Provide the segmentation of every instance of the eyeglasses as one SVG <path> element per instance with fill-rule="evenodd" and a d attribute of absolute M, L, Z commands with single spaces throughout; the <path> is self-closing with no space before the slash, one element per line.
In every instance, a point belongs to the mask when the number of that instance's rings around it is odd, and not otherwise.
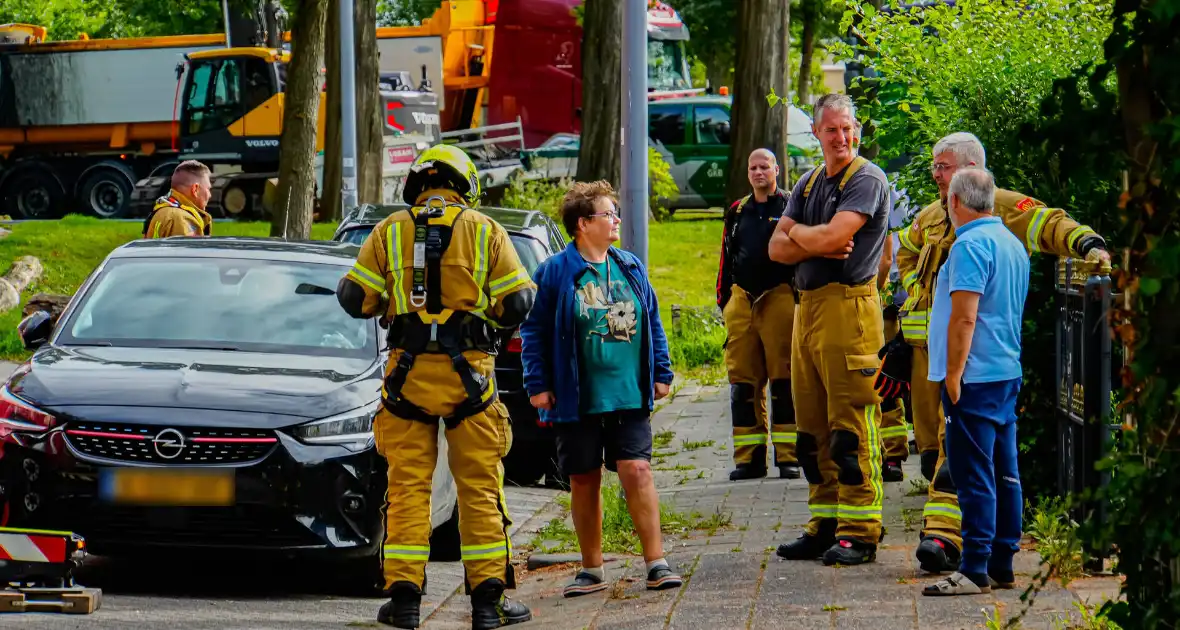
<path fill-rule="evenodd" d="M 958 167 L 954 165 L 942 163 L 935 163 L 931 165 L 931 173 L 937 173 L 943 171 L 947 171 Z"/>
<path fill-rule="evenodd" d="M 613 220 L 618 220 L 621 218 L 619 213 L 613 210 L 605 213 L 597 213 L 589 215 L 590 218 L 599 217 L 607 217 Z"/>

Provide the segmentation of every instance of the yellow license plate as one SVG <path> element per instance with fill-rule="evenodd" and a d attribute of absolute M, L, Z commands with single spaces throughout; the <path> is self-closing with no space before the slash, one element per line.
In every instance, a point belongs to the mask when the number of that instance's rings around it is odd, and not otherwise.
<path fill-rule="evenodd" d="M 153 469 L 127 468 L 110 468 L 104 470 L 100 483 L 100 495 L 113 503 L 143 505 L 172 506 L 221 506 L 232 505 L 235 500 L 235 479 L 232 470 Z"/>

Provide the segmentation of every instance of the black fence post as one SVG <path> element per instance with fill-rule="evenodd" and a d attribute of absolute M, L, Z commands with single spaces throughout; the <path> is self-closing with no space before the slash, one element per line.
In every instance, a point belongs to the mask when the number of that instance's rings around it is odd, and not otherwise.
<path fill-rule="evenodd" d="M 1110 278 L 1092 273 L 1095 266 L 1076 259 L 1061 259 L 1058 263 L 1056 287 L 1058 312 L 1056 332 L 1058 356 L 1057 366 L 1058 490 L 1063 497 L 1073 496 L 1077 500 L 1069 514 L 1077 523 L 1091 517 L 1099 525 L 1106 520 L 1106 500 L 1094 495 L 1109 483 L 1109 474 L 1096 470 L 1096 465 L 1109 451 L 1117 424 L 1112 424 L 1112 380 L 1114 376 L 1109 312 L 1114 298 Z M 1087 549 L 1085 568 L 1091 572 L 1102 572 L 1109 549 Z"/>

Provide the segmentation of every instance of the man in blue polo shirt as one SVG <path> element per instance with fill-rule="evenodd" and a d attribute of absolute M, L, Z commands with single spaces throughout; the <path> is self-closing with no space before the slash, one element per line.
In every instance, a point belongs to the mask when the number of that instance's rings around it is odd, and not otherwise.
<path fill-rule="evenodd" d="M 1021 536 L 1022 494 L 1018 471 L 1015 404 L 1023 376 L 1020 361 L 1022 316 L 1029 283 L 1029 259 L 1022 244 L 993 213 L 995 186 L 992 175 L 982 168 L 961 169 L 953 176 L 948 193 L 949 215 L 957 237 L 936 280 L 929 335 L 929 381 L 942 383 L 942 404 L 945 415 L 947 461 L 958 493 L 962 517 L 963 547 L 959 571 L 923 590 L 924 596 L 987 594 L 993 588 L 1014 587 L 1013 559 Z"/>

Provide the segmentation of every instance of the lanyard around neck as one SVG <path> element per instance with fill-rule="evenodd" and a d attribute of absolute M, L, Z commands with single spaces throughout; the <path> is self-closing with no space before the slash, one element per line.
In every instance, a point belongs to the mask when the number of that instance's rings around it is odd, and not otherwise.
<path fill-rule="evenodd" d="M 606 285 L 605 294 L 608 306 L 616 303 L 613 293 L 613 287 L 611 281 L 611 270 L 610 257 L 608 253 L 606 260 L 604 262 L 606 267 L 605 280 Z M 587 260 L 583 256 L 583 258 L 588 264 L 590 269 L 597 277 L 601 277 L 598 271 L 594 266 L 594 264 Z"/>

